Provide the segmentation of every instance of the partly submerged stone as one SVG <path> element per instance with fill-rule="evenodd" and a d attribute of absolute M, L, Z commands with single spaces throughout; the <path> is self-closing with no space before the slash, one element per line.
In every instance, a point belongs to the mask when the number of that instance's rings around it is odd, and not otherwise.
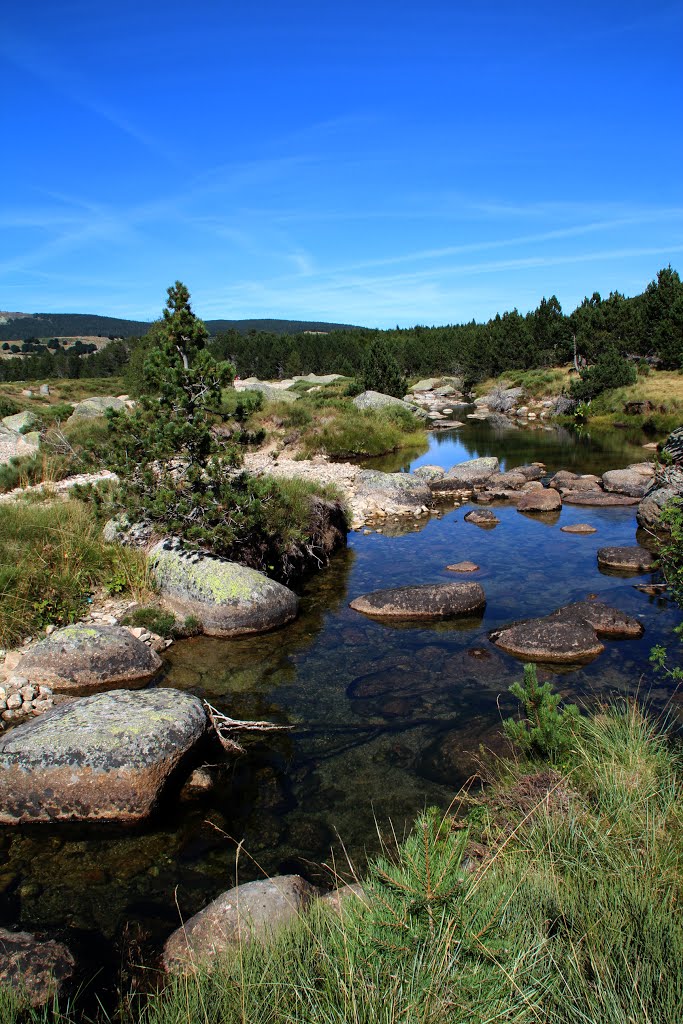
<path fill-rule="evenodd" d="M 597 532 L 597 529 L 592 525 L 585 523 L 579 523 L 575 524 L 569 524 L 560 528 L 562 532 L 573 534 L 592 534 Z"/>
<path fill-rule="evenodd" d="M 597 553 L 598 567 L 602 570 L 607 569 L 632 574 L 638 574 L 651 571 L 655 560 L 654 556 L 647 550 L 637 545 L 636 546 L 614 547 L 608 547 L 600 548 Z"/>
<path fill-rule="evenodd" d="M 374 510 L 399 513 L 412 512 L 428 505 L 431 500 L 431 491 L 426 481 L 407 473 L 387 473 L 375 470 L 362 470 L 358 473 L 356 488 L 356 502 L 364 507 L 369 514 Z"/>
<path fill-rule="evenodd" d="M 225 892 L 171 934 L 164 946 L 163 960 L 166 970 L 173 973 L 186 973 L 224 953 L 230 946 L 266 940 L 287 925 L 292 924 L 309 905 L 318 891 L 298 875 L 287 875 L 243 884 Z"/>
<path fill-rule="evenodd" d="M 17 671 L 33 684 L 50 686 L 56 692 L 83 695 L 123 686 L 141 685 L 153 677 L 162 666 L 161 659 L 153 650 L 123 627 L 108 625 L 88 625 L 76 624 L 59 629 L 29 649 L 20 661 Z"/>
<path fill-rule="evenodd" d="M 568 492 L 563 492 L 563 500 L 565 504 L 600 507 L 605 506 L 630 506 L 638 504 L 638 498 L 631 497 L 621 494 L 613 493 L 591 488 L 584 491 L 579 491 L 575 490 Z"/>
<path fill-rule="evenodd" d="M 643 529 L 659 532 L 666 532 L 668 528 L 662 523 L 661 517 L 664 506 L 675 499 L 683 497 L 676 489 L 666 486 L 650 491 L 644 499 L 639 502 L 636 514 L 637 522 Z"/>
<path fill-rule="evenodd" d="M 553 619 L 560 619 L 567 622 L 573 622 L 580 620 L 587 622 L 600 638 L 622 639 L 638 637 L 644 633 L 644 628 L 638 620 L 629 615 L 598 600 L 586 600 L 569 604 L 560 608 L 549 617 Z"/>
<path fill-rule="evenodd" d="M 537 488 L 525 491 L 521 494 L 517 503 L 517 511 L 535 514 L 544 514 L 558 511 L 562 506 L 562 500 L 558 491 L 551 488 Z"/>
<path fill-rule="evenodd" d="M 498 517 L 491 510 L 486 510 L 474 509 L 465 514 L 464 518 L 466 522 L 471 522 L 482 527 L 494 527 L 500 523 Z"/>
<path fill-rule="evenodd" d="M 182 618 L 193 616 L 200 621 L 205 633 L 214 636 L 236 636 L 267 631 L 288 623 L 296 617 L 299 600 L 292 591 L 258 571 L 208 553 L 187 550 L 172 540 L 163 540 L 150 551 L 149 562 L 152 575 L 159 588 L 162 603 Z"/>
<path fill-rule="evenodd" d="M 395 588 L 376 591 L 357 598 L 349 604 L 352 609 L 373 617 L 396 619 L 439 619 L 475 615 L 483 611 L 486 601 L 483 589 L 478 583 L 439 583 Z"/>
<path fill-rule="evenodd" d="M 40 941 L 33 934 L 26 932 L 12 932 L 0 927 L 0 986 L 12 989 L 20 1004 L 25 999 L 32 1007 L 39 1007 L 62 995 L 75 971 L 75 960 L 67 946 L 54 940 Z"/>
<path fill-rule="evenodd" d="M 199 698 L 173 689 L 151 689 L 144 691 L 117 690 L 75 700 L 15 728 L 0 739 L 0 822 L 8 824 L 67 821 L 136 822 L 150 815 L 168 778 L 205 735 L 208 717 Z"/>
<path fill-rule="evenodd" d="M 480 567 L 472 561 L 462 561 L 447 566 L 446 570 L 461 573 L 467 573 L 477 571 Z"/>
<path fill-rule="evenodd" d="M 602 484 L 606 492 L 612 492 L 626 495 L 630 497 L 639 498 L 644 497 L 647 491 L 651 486 L 655 475 L 653 466 L 647 463 L 631 466 L 625 469 L 608 471 L 602 475 Z"/>
<path fill-rule="evenodd" d="M 598 656 L 605 649 L 595 631 L 587 621 L 580 619 L 569 621 L 548 616 L 514 625 L 491 634 L 491 638 L 498 647 L 513 655 L 529 661 L 560 663 L 586 663 Z"/>
<path fill-rule="evenodd" d="M 73 410 L 72 417 L 77 418 L 96 418 L 104 416 L 109 409 L 116 411 L 122 411 L 126 409 L 126 404 L 124 400 L 110 396 L 96 396 L 84 400 L 76 404 Z"/>
<path fill-rule="evenodd" d="M 446 474 L 446 478 L 452 482 L 457 482 L 464 486 L 472 486 L 486 481 L 495 473 L 499 472 L 499 460 L 495 457 L 484 457 L 465 461 L 452 467 Z"/>

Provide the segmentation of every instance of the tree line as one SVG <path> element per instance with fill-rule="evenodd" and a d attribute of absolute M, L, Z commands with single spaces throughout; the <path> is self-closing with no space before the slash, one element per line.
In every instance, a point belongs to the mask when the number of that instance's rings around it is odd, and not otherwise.
<path fill-rule="evenodd" d="M 437 327 L 418 326 L 385 330 L 345 328 L 324 335 L 301 332 L 287 335 L 255 330 L 243 335 L 234 329 L 219 333 L 209 341 L 209 350 L 216 359 L 232 361 L 241 377 L 277 378 L 309 373 L 337 372 L 353 377 L 361 375 L 369 348 L 381 337 L 404 377 L 437 373 L 459 375 L 472 383 L 512 369 L 534 369 L 575 361 L 578 368 L 592 363 L 607 349 L 636 360 L 646 359 L 662 369 L 683 369 L 683 284 L 677 271 L 669 266 L 660 270 L 642 294 L 628 298 L 616 291 L 604 298 L 596 291 L 569 314 L 564 313 L 556 296 L 542 299 L 537 308 L 523 316 L 517 309 L 497 315 L 484 324 L 475 322 Z M 129 378 L 132 391 L 155 329 L 154 325 L 148 337 L 112 342 L 99 352 L 85 355 L 57 351 L 0 360 L 0 380 L 31 380 L 54 377 L 101 377 L 121 374 Z"/>

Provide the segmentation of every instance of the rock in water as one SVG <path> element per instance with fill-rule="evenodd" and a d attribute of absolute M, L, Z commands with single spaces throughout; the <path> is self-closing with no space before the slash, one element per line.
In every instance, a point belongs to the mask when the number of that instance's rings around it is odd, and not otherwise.
<path fill-rule="evenodd" d="M 517 503 L 517 511 L 536 514 L 544 514 L 557 511 L 562 507 L 562 500 L 558 491 L 551 488 L 544 488 L 525 491 L 520 497 Z"/>
<path fill-rule="evenodd" d="M 623 639 L 641 636 L 644 632 L 644 628 L 638 620 L 597 600 L 586 600 L 564 606 L 552 614 L 550 618 L 571 622 L 579 619 L 587 622 L 600 638 Z"/>
<path fill-rule="evenodd" d="M 352 609 L 373 617 L 396 619 L 439 619 L 475 615 L 483 612 L 486 602 L 484 590 L 478 583 L 443 583 L 401 587 L 377 591 L 360 597 L 349 603 Z"/>
<path fill-rule="evenodd" d="M 499 460 L 495 457 L 485 457 L 465 461 L 452 467 L 446 474 L 446 478 L 452 482 L 457 482 L 463 486 L 471 486 L 486 481 L 494 474 L 499 473 Z"/>
<path fill-rule="evenodd" d="M 461 573 L 467 573 L 476 571 L 480 568 L 476 563 L 469 561 L 463 561 L 446 566 L 446 570 Z"/>
<path fill-rule="evenodd" d="M 670 501 L 683 496 L 675 488 L 666 486 L 658 488 L 649 492 L 645 498 L 640 502 L 636 511 L 638 525 L 645 529 L 666 533 L 668 529 L 661 521 L 662 510 Z"/>
<path fill-rule="evenodd" d="M 651 571 L 655 560 L 652 554 L 644 548 L 637 546 L 630 546 L 626 547 L 608 547 L 600 548 L 597 553 L 598 568 L 602 570 L 606 569 L 629 574 L 639 574 Z"/>
<path fill-rule="evenodd" d="M 632 466 L 622 470 L 614 470 L 603 473 L 602 482 L 605 491 L 623 494 L 631 497 L 642 498 L 651 486 L 654 478 L 654 467 L 647 463 Z"/>
<path fill-rule="evenodd" d="M 201 623 L 206 634 L 214 636 L 237 636 L 268 631 L 292 621 L 297 615 L 298 600 L 295 594 L 285 586 L 250 568 L 207 553 L 185 550 L 174 541 L 164 540 L 155 546 L 150 553 L 149 559 L 152 575 L 159 587 L 162 601 L 170 610 L 182 617 L 195 616 Z"/>
<path fill-rule="evenodd" d="M 24 998 L 34 1007 L 44 1005 L 60 995 L 74 974 L 75 962 L 69 949 L 61 943 L 52 940 L 40 941 L 32 934 L 25 932 L 12 932 L 0 927 L 0 985 L 13 989 L 20 1001 Z"/>
<path fill-rule="evenodd" d="M 638 504 L 638 498 L 631 497 L 624 495 L 610 492 L 610 493 L 597 489 L 589 489 L 584 491 L 575 491 L 563 492 L 563 499 L 565 504 L 600 507 L 605 506 L 630 506 Z"/>
<path fill-rule="evenodd" d="M 75 700 L 15 728 L 0 739 L 0 822 L 7 824 L 66 821 L 137 822 L 150 814 L 166 781 L 177 766 L 205 735 L 208 718 L 199 698 L 170 688 L 142 691 L 117 690 Z"/>
<path fill-rule="evenodd" d="M 597 532 L 597 529 L 592 525 L 584 523 L 580 523 L 576 524 L 571 524 L 561 527 L 561 532 L 576 534 L 592 534 Z"/>
<path fill-rule="evenodd" d="M 464 520 L 475 524 L 482 527 L 494 527 L 501 522 L 498 518 L 491 510 L 473 510 L 464 515 Z"/>
<path fill-rule="evenodd" d="M 555 619 L 550 616 L 515 625 L 492 635 L 496 645 L 511 654 L 529 661 L 560 663 L 585 663 L 591 661 L 604 650 L 604 646 L 599 640 L 595 631 L 588 622 L 578 619 L 574 622 Z"/>
<path fill-rule="evenodd" d="M 76 624 L 58 630 L 31 648 L 19 663 L 19 674 L 26 676 L 30 683 L 49 686 L 56 692 L 84 695 L 115 687 L 141 685 L 153 677 L 162 666 L 161 659 L 152 649 L 135 637 L 125 628 L 118 626 Z"/>
<path fill-rule="evenodd" d="M 165 943 L 163 959 L 167 971 L 177 973 L 186 972 L 224 952 L 232 945 L 264 940 L 281 928 L 293 922 L 317 894 L 317 890 L 298 875 L 287 875 L 265 880 L 250 882 L 225 892 L 174 932 Z"/>

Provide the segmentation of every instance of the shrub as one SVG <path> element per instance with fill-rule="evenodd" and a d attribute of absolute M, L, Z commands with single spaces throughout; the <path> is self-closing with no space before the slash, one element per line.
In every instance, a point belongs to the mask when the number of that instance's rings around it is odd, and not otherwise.
<path fill-rule="evenodd" d="M 387 343 L 380 335 L 379 336 L 370 341 L 363 362 L 361 374 L 364 390 L 371 390 L 401 398 L 406 392 L 406 381 Z"/>
<path fill-rule="evenodd" d="M 593 365 L 581 371 L 579 379 L 572 382 L 570 389 L 570 396 L 578 401 L 591 400 L 605 391 L 634 384 L 637 379 L 637 373 L 635 367 L 622 356 L 615 347 L 611 346 L 602 353 Z"/>
<path fill-rule="evenodd" d="M 526 755 L 556 761 L 566 755 L 570 748 L 574 726 L 579 716 L 578 708 L 573 704 L 560 707 L 561 696 L 554 692 L 549 681 L 539 686 L 535 664 L 527 664 L 524 668 L 523 682 L 515 682 L 510 688 L 510 692 L 517 697 L 523 709 L 525 717 L 520 721 L 509 719 L 503 724 L 506 734 Z"/>

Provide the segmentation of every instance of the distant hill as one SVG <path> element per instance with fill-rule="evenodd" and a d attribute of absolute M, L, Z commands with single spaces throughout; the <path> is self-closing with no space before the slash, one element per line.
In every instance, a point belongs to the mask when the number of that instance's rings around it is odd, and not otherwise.
<path fill-rule="evenodd" d="M 42 338 L 107 337 L 112 336 L 125 338 L 145 335 L 150 327 L 150 322 L 129 320 L 90 314 L 34 313 L 0 312 L 0 341 L 22 341 L 33 337 Z M 319 322 L 266 319 L 231 320 L 223 319 L 205 321 L 211 335 L 234 329 L 244 335 L 253 330 L 288 335 L 306 331 L 326 333 L 336 330 L 352 328 L 353 325 Z"/>

